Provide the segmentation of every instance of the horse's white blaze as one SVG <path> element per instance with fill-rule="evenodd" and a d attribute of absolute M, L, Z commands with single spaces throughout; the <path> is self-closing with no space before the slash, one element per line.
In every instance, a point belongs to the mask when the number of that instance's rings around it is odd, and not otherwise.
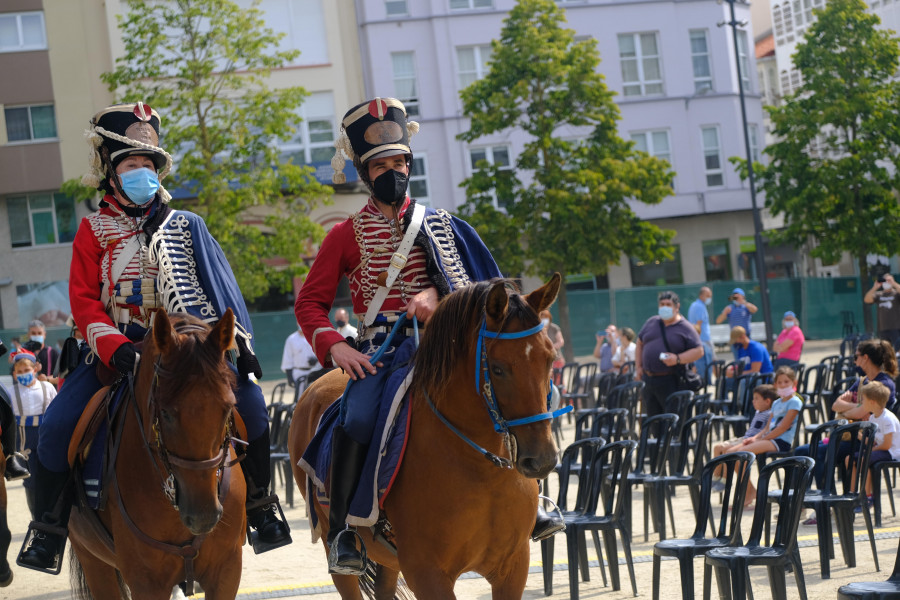
<path fill-rule="evenodd" d="M 525 350 L 525 354 L 526 358 L 530 358 L 530 353 L 532 349 L 532 345 L 529 341 L 526 345 Z"/>

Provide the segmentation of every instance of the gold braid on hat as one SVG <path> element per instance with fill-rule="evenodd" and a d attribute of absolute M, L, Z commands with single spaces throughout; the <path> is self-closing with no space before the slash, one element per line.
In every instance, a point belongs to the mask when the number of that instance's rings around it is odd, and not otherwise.
<path fill-rule="evenodd" d="M 333 183 L 338 184 L 342 184 L 346 183 L 346 177 L 343 171 L 345 167 L 346 161 L 345 157 L 353 161 L 358 171 L 361 165 L 356 165 L 356 158 L 349 138 L 343 128 L 341 132 L 334 144 L 336 151 L 331 161 L 331 165 L 334 171 L 332 178 Z M 420 126 L 418 122 L 414 121 L 408 121 L 406 125 L 407 131 L 410 138 L 414 135 L 419 132 Z"/>

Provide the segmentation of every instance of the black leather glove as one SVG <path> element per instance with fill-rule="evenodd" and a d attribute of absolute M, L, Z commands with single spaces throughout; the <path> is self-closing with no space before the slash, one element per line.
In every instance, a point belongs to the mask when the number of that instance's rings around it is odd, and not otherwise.
<path fill-rule="evenodd" d="M 236 361 L 236 366 L 240 375 L 247 376 L 252 372 L 258 380 L 262 378 L 262 371 L 257 358 L 249 349 L 247 345 L 246 339 L 240 336 L 236 336 L 238 351 L 238 355 Z"/>
<path fill-rule="evenodd" d="M 134 372 L 136 361 L 137 363 L 137 353 L 134 345 L 130 342 L 122 345 L 115 351 L 111 360 L 111 366 L 124 375 Z"/>

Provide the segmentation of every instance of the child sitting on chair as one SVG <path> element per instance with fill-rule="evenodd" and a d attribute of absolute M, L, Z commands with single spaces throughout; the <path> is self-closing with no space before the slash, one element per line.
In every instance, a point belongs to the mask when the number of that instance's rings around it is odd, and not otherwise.
<path fill-rule="evenodd" d="M 772 404 L 772 416 L 768 425 L 759 433 L 743 441 L 741 445 L 731 448 L 730 451 L 747 451 L 758 455 L 770 452 L 786 452 L 791 449 L 798 423 L 797 417 L 802 409 L 803 404 L 802 400 L 795 390 L 796 382 L 796 373 L 791 367 L 783 366 L 775 371 L 774 389 L 779 399 Z M 756 493 L 756 487 L 749 481 L 746 493 L 744 507 L 752 509 Z"/>
<path fill-rule="evenodd" d="M 871 480 L 871 467 L 879 462 L 900 460 L 900 420 L 892 413 L 885 409 L 890 397 L 890 390 L 880 382 L 871 382 L 860 387 L 861 404 L 862 408 L 869 413 L 868 421 L 876 424 L 875 441 L 868 463 L 869 472 L 866 479 L 865 487 L 869 506 L 873 504 Z M 855 487 L 856 467 L 855 462 L 859 452 L 855 452 L 853 458 L 852 491 L 856 491 Z M 845 459 L 850 467 L 850 456 Z"/>
<path fill-rule="evenodd" d="M 756 437 L 768 424 L 771 418 L 773 402 L 778 398 L 774 386 L 767 384 L 763 384 L 754 388 L 752 403 L 756 412 L 751 420 L 750 424 L 743 437 L 724 441 L 713 446 L 713 457 L 717 457 L 725 453 L 741 450 L 747 441 Z M 713 473 L 713 491 L 722 491 L 726 487 L 722 475 L 724 468 L 720 466 Z"/>

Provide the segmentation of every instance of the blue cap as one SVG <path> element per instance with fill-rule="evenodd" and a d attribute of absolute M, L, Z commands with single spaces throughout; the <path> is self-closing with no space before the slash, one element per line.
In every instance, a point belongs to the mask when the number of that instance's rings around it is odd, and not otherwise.
<path fill-rule="evenodd" d="M 786 311 L 784 314 L 783 318 L 787 318 L 789 317 L 796 318 L 796 314 L 792 311 Z"/>
<path fill-rule="evenodd" d="M 741 296 L 746 296 L 745 292 L 744 291 L 742 288 L 734 288 L 732 291 L 731 295 L 738 294 L 743 295 Z"/>

